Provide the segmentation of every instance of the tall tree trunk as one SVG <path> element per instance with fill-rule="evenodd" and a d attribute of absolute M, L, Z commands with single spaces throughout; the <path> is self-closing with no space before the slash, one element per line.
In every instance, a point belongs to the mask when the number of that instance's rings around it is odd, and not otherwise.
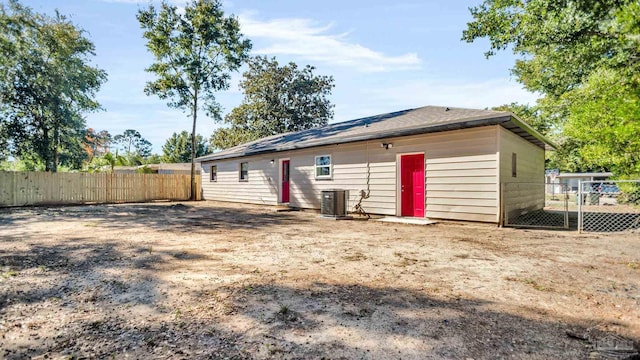
<path fill-rule="evenodd" d="M 42 128 L 43 133 L 42 138 L 41 156 L 45 164 L 45 172 L 50 172 L 51 170 L 50 151 L 50 146 L 49 133 L 48 129 L 45 124 Z"/>
<path fill-rule="evenodd" d="M 56 126 L 54 130 L 53 141 L 53 146 L 52 150 L 53 154 L 52 159 L 52 172 L 55 173 L 57 172 L 57 168 L 59 159 L 59 140 L 60 136 L 59 131 L 59 125 L 54 125 Z"/>
<path fill-rule="evenodd" d="M 196 189 L 195 172 L 196 136 L 196 126 L 198 103 L 198 89 L 195 87 L 194 92 L 193 113 L 192 111 L 193 120 L 191 138 L 191 169 L 190 186 L 191 190 L 190 199 L 195 202 L 196 199 L 196 191 L 199 191 Z"/>

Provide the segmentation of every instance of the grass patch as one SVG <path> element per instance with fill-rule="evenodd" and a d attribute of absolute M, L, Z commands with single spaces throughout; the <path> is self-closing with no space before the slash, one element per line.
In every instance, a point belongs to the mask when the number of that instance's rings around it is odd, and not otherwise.
<path fill-rule="evenodd" d="M 2 277 L 6 279 L 6 278 L 15 277 L 18 275 L 18 272 L 17 272 L 13 270 L 9 270 L 2 273 Z"/>

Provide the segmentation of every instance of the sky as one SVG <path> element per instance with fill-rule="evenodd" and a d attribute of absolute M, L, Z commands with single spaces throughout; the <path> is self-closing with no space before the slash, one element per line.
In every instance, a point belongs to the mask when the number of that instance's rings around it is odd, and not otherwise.
<path fill-rule="evenodd" d="M 281 65 L 293 61 L 300 66 L 313 65 L 317 75 L 330 75 L 334 77 L 335 87 L 329 99 L 335 106 L 334 122 L 429 105 L 474 108 L 485 108 L 514 102 L 534 104 L 537 96 L 523 89 L 510 72 L 516 59 L 508 50 L 486 60 L 484 53 L 488 48 L 488 41 L 482 40 L 470 44 L 460 40 L 467 23 L 472 20 L 468 8 L 481 2 L 457 0 L 341 0 L 308 1 L 290 0 L 222 0 L 225 13 L 239 18 L 242 33 L 253 42 L 252 55 L 275 57 Z M 168 107 L 165 100 L 143 94 L 145 83 L 153 79 L 153 75 L 144 71 L 154 60 L 146 48 L 135 13 L 149 5 L 150 0 L 21 0 L 23 4 L 39 12 L 51 15 L 57 9 L 83 30 L 96 47 L 96 55 L 91 62 L 107 72 L 108 80 L 100 89 L 97 99 L 106 110 L 86 115 L 87 126 L 99 130 L 108 130 L 113 136 L 127 129 L 136 129 L 153 144 L 153 152 L 160 153 L 163 144 L 173 133 L 191 129 L 191 119 L 181 110 Z M 237 85 L 243 69 L 232 75 L 230 90 L 216 94 L 225 115 L 242 102 L 242 94 Z M 199 112 L 196 131 L 207 139 L 216 127 L 223 126 Z M 182 7 L 186 0 L 168 0 Z"/>

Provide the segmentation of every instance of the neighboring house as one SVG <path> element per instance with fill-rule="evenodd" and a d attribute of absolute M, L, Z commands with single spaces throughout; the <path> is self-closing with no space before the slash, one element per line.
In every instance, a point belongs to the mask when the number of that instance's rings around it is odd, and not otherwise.
<path fill-rule="evenodd" d="M 145 168 L 150 169 L 146 173 L 169 174 L 185 174 L 190 175 L 191 163 L 161 163 L 159 164 L 147 164 L 136 166 L 114 166 L 114 173 L 126 174 L 130 174 L 143 173 Z M 196 163 L 196 174 L 200 175 L 202 170 L 199 163 Z"/>
<path fill-rule="evenodd" d="M 158 164 L 152 164 L 142 165 L 139 167 L 146 167 L 150 168 L 152 173 L 165 174 L 185 174 L 190 175 L 191 171 L 191 163 L 162 163 Z M 201 175 L 201 168 L 199 163 L 196 163 L 195 166 L 196 174 Z"/>
<path fill-rule="evenodd" d="M 508 182 L 533 182 L 544 185 L 544 153 L 548 140 L 510 113 L 493 111 L 429 106 L 332 124 L 324 127 L 272 136 L 199 158 L 203 169 L 203 199 L 275 205 L 288 204 L 293 207 L 319 209 L 321 205 L 321 190 L 344 189 L 349 191 L 348 207 L 351 212 L 363 195 L 369 195 L 362 202 L 363 210 L 375 214 L 499 223 L 501 218 L 501 184 Z M 533 186 L 510 199 L 502 199 L 524 212 L 544 207 L 544 186 Z"/>
<path fill-rule="evenodd" d="M 551 176 L 546 176 L 547 183 L 554 184 L 558 184 L 565 185 L 568 191 L 577 192 L 578 190 L 580 180 L 581 181 L 606 181 L 610 177 L 614 175 L 610 172 L 590 172 L 586 173 L 560 173 L 552 180 Z M 556 193 L 559 190 L 555 189 Z"/>
<path fill-rule="evenodd" d="M 135 174 L 139 173 L 138 168 L 137 166 L 114 166 L 113 169 L 113 173 L 118 174 Z M 109 171 L 109 166 L 103 166 L 104 171 Z"/>

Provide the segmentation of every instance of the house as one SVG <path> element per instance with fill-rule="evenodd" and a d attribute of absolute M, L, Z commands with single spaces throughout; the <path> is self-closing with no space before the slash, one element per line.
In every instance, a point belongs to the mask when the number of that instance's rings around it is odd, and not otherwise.
<path fill-rule="evenodd" d="M 162 163 L 158 164 L 149 164 L 139 166 L 141 167 L 146 167 L 150 169 L 151 173 L 166 174 L 185 174 L 190 175 L 191 171 L 191 163 Z M 200 165 L 196 162 L 195 170 L 196 174 L 201 175 L 201 170 Z"/>
<path fill-rule="evenodd" d="M 190 174 L 191 163 L 162 163 L 158 164 L 145 164 L 137 166 L 114 166 L 114 173 L 125 174 L 150 173 L 155 174 Z M 196 163 L 195 169 L 197 176 L 201 174 L 200 164 Z"/>
<path fill-rule="evenodd" d="M 569 191 L 574 192 L 578 192 L 579 182 L 584 181 L 605 181 L 614 174 L 610 172 L 597 172 L 575 173 L 564 173 L 560 172 L 560 173 L 552 177 L 547 175 L 546 180 L 548 184 L 557 184 L 562 185 Z M 557 193 L 558 193 L 558 189 L 554 189 Z M 561 186 L 557 186 L 558 188 Z"/>
<path fill-rule="evenodd" d="M 509 112 L 428 106 L 327 125 L 323 127 L 271 136 L 198 158 L 203 168 L 202 188 L 204 199 L 274 205 L 287 204 L 293 207 L 316 209 L 321 208 L 321 191 L 329 189 L 347 189 L 349 211 L 362 199 L 362 208 L 370 214 L 501 223 L 501 202 L 509 201 L 511 209 L 515 203 L 521 213 L 542 208 L 544 204 L 544 186 L 534 186 L 506 199 L 501 199 L 501 184 L 508 182 L 533 182 L 544 185 L 544 148 L 552 144 L 528 125 Z"/>

